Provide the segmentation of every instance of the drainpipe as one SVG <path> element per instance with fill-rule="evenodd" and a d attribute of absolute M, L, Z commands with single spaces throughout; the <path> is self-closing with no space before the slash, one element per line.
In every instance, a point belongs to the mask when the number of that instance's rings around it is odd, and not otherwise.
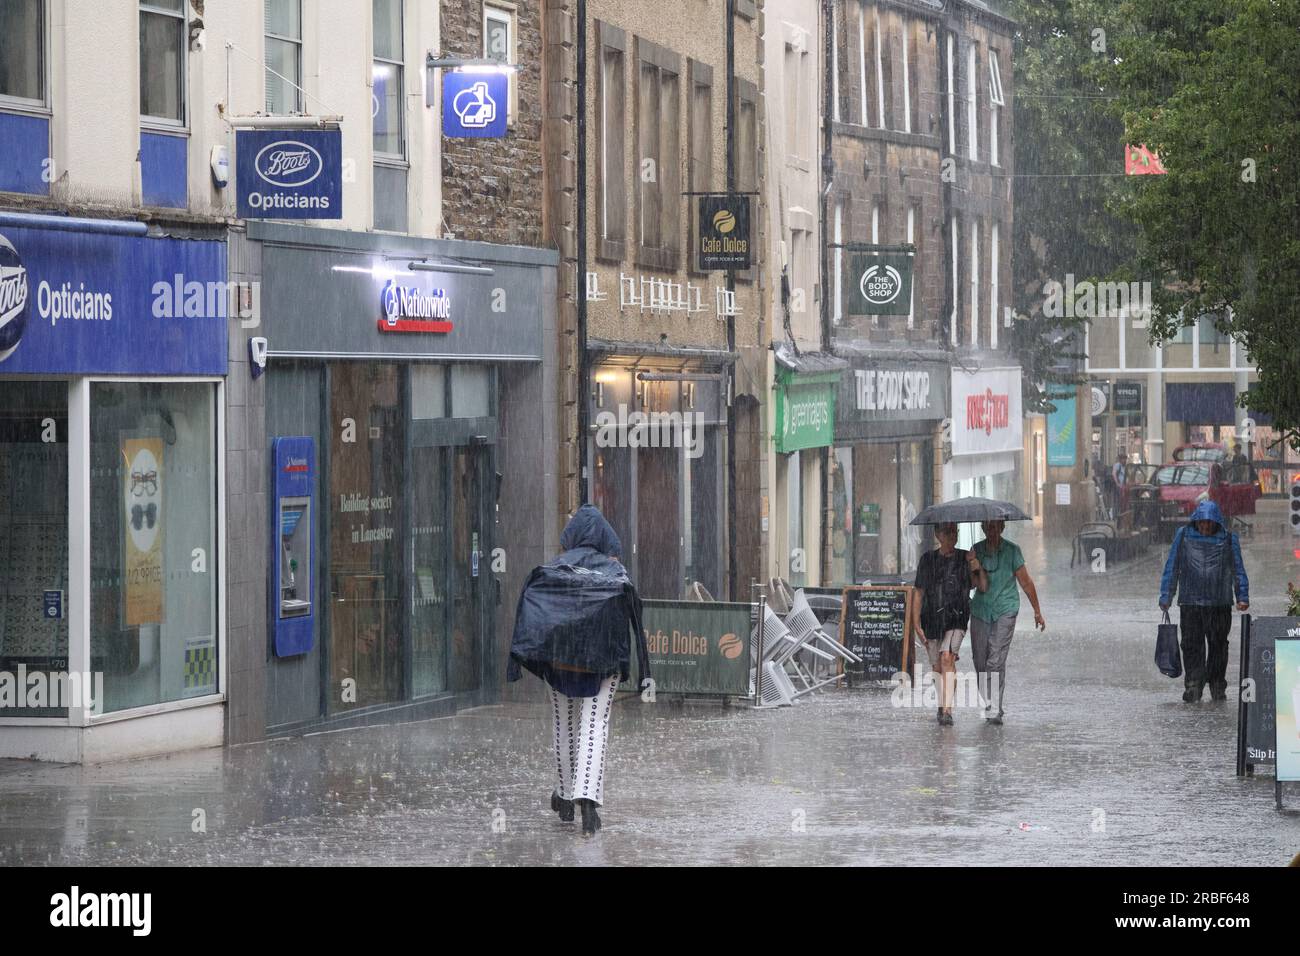
<path fill-rule="evenodd" d="M 727 562 L 730 597 L 732 601 L 750 599 L 744 595 L 738 598 L 737 568 L 736 521 L 737 510 L 736 499 L 737 480 L 736 469 L 736 431 L 735 410 L 736 388 L 736 362 L 730 362 L 728 376 L 728 397 L 730 401 L 727 417 L 727 491 L 728 501 Z M 727 137 L 726 168 L 727 190 L 730 195 L 736 191 L 736 174 L 735 33 L 735 0 L 727 0 L 725 5 L 726 67 L 726 121 Z M 735 318 L 729 314 L 727 318 L 727 348 L 733 354 L 736 349 Z M 729 293 L 735 294 L 735 271 L 728 269 L 725 285 Z M 753 216 L 750 228 L 758 218 Z"/>
<path fill-rule="evenodd" d="M 576 58 L 577 62 L 576 167 L 576 254 L 577 258 L 575 292 L 577 299 L 576 334 L 577 362 L 577 449 L 579 505 L 591 500 L 588 475 L 587 441 L 589 424 L 590 370 L 587 346 L 587 145 L 587 0 L 576 0 L 577 37 Z"/>
<path fill-rule="evenodd" d="M 834 355 L 830 309 L 831 293 L 829 282 L 827 225 L 829 195 L 834 183 L 834 162 L 832 148 L 833 82 L 828 72 L 834 59 L 832 23 L 834 15 L 833 0 L 822 0 L 823 26 L 823 62 L 818 74 L 824 77 L 822 113 L 822 151 L 819 213 L 821 302 L 820 310 L 822 350 Z M 830 485 L 830 449 L 823 447 L 820 453 L 821 478 L 819 583 L 825 584 L 832 555 L 829 533 L 828 505 L 832 498 L 833 490 Z"/>

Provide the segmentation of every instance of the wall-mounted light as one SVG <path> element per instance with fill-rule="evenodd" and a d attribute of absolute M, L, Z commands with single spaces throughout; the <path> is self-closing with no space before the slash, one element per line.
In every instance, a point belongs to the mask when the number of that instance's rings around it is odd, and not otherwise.
<path fill-rule="evenodd" d="M 459 274 L 484 275 L 494 275 L 494 270 L 489 267 L 456 262 L 452 263 L 441 261 L 417 260 L 409 263 L 407 268 L 411 271 L 436 272 Z"/>

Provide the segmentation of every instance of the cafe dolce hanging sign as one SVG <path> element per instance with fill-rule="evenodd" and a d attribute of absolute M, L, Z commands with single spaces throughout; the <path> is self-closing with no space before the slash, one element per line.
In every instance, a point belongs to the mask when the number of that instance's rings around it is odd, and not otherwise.
<path fill-rule="evenodd" d="M 744 271 L 751 268 L 750 201 L 748 196 L 732 194 L 714 194 L 699 196 L 695 234 L 698 272 L 735 270 Z"/>

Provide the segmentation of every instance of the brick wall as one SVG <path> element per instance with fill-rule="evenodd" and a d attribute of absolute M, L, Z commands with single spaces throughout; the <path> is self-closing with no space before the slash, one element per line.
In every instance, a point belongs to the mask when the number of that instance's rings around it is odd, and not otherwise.
<path fill-rule="evenodd" d="M 442 209 L 445 222 L 455 238 L 496 243 L 535 246 L 549 244 L 543 235 L 542 90 L 542 0 L 520 0 L 513 4 L 517 17 L 516 44 L 518 69 L 512 82 L 517 84 L 517 109 L 505 139 L 442 138 Z M 441 3 L 441 35 L 443 56 L 483 57 L 483 1 L 479 0 Z"/>

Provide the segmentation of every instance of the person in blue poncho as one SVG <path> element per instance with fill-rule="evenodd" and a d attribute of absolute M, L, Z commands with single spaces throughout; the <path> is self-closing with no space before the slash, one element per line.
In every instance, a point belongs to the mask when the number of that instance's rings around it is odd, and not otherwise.
<path fill-rule="evenodd" d="M 1226 701 L 1228 650 L 1228 636 L 1231 629 L 1234 592 L 1238 611 L 1246 612 L 1249 606 L 1249 587 L 1237 535 L 1230 532 L 1218 506 L 1208 499 L 1197 506 L 1186 525 L 1176 532 L 1165 566 L 1160 587 L 1159 607 L 1167 612 L 1176 593 L 1180 606 L 1181 645 L 1185 675 L 1184 702 L 1198 702 L 1208 681 L 1213 701 Z"/>
<path fill-rule="evenodd" d="M 568 522 L 561 536 L 562 554 L 531 572 L 519 600 L 506 679 L 519 680 L 524 668 L 548 683 L 554 721 L 554 740 L 558 785 L 551 797 L 551 807 L 563 821 L 573 821 L 575 804 L 581 812 L 584 835 L 594 834 L 602 825 L 596 808 L 603 804 L 603 781 L 611 705 L 618 682 L 628 680 L 632 645 L 635 641 L 642 687 L 650 678 L 648 655 L 641 619 L 642 603 L 619 558 L 623 552 L 619 538 L 597 508 L 585 503 Z"/>

